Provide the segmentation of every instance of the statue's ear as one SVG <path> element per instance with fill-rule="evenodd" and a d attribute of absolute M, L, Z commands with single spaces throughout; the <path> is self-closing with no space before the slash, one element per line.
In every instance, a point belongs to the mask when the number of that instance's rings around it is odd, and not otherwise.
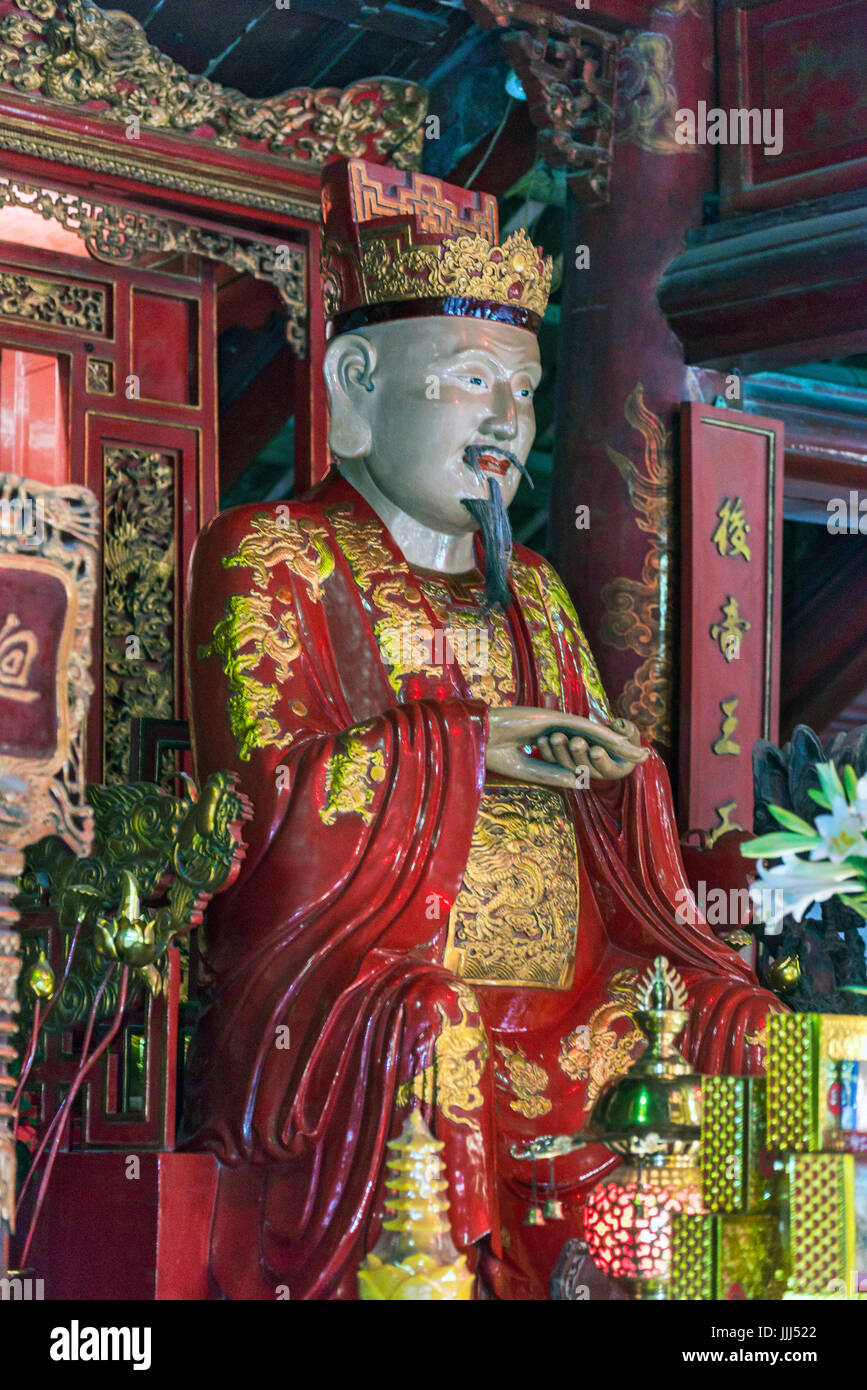
<path fill-rule="evenodd" d="M 360 334 L 349 333 L 337 336 L 329 345 L 325 354 L 324 367 L 330 408 L 329 444 L 332 451 L 340 460 L 364 457 L 369 453 L 371 444 L 371 430 L 367 405 L 369 395 L 374 389 L 373 374 L 376 363 L 376 350 L 372 343 Z"/>

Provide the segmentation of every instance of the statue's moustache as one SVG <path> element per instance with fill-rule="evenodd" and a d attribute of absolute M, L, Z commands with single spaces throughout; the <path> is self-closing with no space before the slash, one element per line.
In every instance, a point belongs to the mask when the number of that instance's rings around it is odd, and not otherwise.
<path fill-rule="evenodd" d="M 499 446 L 475 445 L 467 445 L 464 451 L 465 462 L 483 482 L 485 472 L 492 471 L 504 477 L 508 471 L 509 466 L 514 466 L 532 488 L 534 484 L 524 464 L 510 451 Z M 498 464 L 503 461 L 504 467 L 496 467 L 492 470 L 486 468 L 482 461 L 487 459 Z"/>

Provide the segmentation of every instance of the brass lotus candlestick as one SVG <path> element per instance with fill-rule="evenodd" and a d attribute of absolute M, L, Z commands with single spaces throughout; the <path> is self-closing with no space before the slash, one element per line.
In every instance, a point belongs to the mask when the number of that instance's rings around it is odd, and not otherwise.
<path fill-rule="evenodd" d="M 671 1245 L 670 1223 L 673 1213 L 701 1211 L 698 1159 L 701 1116 L 701 1079 L 673 1045 L 688 1020 L 686 987 L 664 957 L 657 957 L 651 972 L 639 986 L 636 1022 L 647 1040 L 647 1048 L 623 1075 L 611 1079 L 599 1094 L 584 1129 L 573 1135 L 544 1136 L 511 1151 L 514 1157 L 535 1160 L 575 1151 L 590 1143 L 600 1143 L 625 1159 L 625 1164 L 591 1190 L 585 1210 L 586 1237 L 593 1259 L 602 1272 L 616 1280 L 636 1299 L 666 1299 Z"/>

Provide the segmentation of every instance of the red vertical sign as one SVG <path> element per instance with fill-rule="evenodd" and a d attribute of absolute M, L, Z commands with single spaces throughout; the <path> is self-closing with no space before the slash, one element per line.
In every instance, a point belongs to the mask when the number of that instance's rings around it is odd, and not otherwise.
<path fill-rule="evenodd" d="M 752 748 L 758 737 L 776 740 L 778 727 L 783 471 L 783 426 L 780 421 L 693 402 L 682 406 L 682 655 L 680 741 L 680 821 L 682 830 L 706 830 L 711 843 L 728 829 L 752 829 Z"/>

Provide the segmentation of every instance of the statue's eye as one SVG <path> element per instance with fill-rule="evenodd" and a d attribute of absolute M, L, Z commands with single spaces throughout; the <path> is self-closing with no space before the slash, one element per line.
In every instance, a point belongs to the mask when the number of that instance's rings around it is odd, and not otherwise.
<path fill-rule="evenodd" d="M 468 376 L 464 379 L 469 384 L 475 387 L 483 387 L 485 383 L 482 377 L 476 376 Z"/>
<path fill-rule="evenodd" d="M 529 387 L 525 387 L 519 389 L 518 395 L 523 398 L 532 398 L 533 394 L 533 389 Z"/>

